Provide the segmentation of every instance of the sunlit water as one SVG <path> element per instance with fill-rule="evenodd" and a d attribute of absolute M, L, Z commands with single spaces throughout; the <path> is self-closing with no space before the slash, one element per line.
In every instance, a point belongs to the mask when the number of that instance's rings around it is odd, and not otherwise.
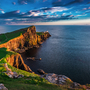
<path fill-rule="evenodd" d="M 23 57 L 25 62 L 33 71 L 37 73 L 37 69 L 42 69 L 47 73 L 51 73 L 62 74 L 67 76 L 73 80 L 75 82 L 77 82 L 83 84 L 90 83 L 90 26 L 36 26 L 37 31 L 49 31 L 52 36 L 45 41 L 40 48 L 36 49 L 32 49 L 27 51 L 28 52 L 23 53 L 22 56 Z M 2 28 L 0 28 L 0 33 L 4 33 L 8 31 L 10 32 L 11 31 L 22 28 L 23 28 L 28 26 L 2 26 Z M 36 61 L 26 60 L 27 57 L 31 57 L 29 56 L 35 56 L 37 58 L 42 58 L 42 60 L 40 61 Z"/>

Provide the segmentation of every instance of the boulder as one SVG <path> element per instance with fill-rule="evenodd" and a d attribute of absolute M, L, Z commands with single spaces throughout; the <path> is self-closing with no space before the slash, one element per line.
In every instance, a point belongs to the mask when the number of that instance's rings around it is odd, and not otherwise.
<path fill-rule="evenodd" d="M 0 90 L 9 90 L 3 85 L 5 84 L 0 84 Z"/>
<path fill-rule="evenodd" d="M 45 72 L 41 69 L 36 70 L 41 74 L 45 74 Z"/>

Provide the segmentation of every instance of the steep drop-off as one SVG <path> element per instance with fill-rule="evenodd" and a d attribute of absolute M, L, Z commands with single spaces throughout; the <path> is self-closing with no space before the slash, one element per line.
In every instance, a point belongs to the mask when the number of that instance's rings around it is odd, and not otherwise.
<path fill-rule="evenodd" d="M 24 63 L 23 59 L 20 54 L 15 54 L 17 55 L 11 55 L 10 57 L 6 58 L 7 61 L 10 65 L 23 70 L 30 72 L 32 72 L 32 70 L 28 67 L 30 66 L 28 66 Z"/>
<path fill-rule="evenodd" d="M 36 29 L 36 27 L 34 26 L 30 26 L 32 27 L 27 28 L 27 31 L 25 28 L 25 33 L 24 33 L 21 35 L 13 39 L 12 39 L 5 43 L 0 45 L 0 48 L 4 48 L 3 47 L 7 48 L 8 51 L 13 51 L 21 53 L 26 51 L 24 50 L 28 50 L 30 48 L 37 47 L 38 46 L 45 40 L 50 36 L 52 36 L 47 32 L 38 32 L 37 34 Z M 25 70 L 29 72 L 33 72 L 32 71 L 29 67 L 29 66 L 26 65 L 23 60 L 20 54 L 15 54 L 17 55 L 11 55 L 10 57 L 6 58 L 7 62 L 11 64 L 10 65 L 20 69 Z"/>
<path fill-rule="evenodd" d="M 5 43 L 0 45 L 0 48 L 4 47 L 8 49 L 8 51 L 17 51 L 21 49 L 24 49 L 25 50 L 31 47 L 38 46 L 40 43 L 41 45 L 42 40 L 43 41 L 51 35 L 47 32 L 42 32 L 42 35 L 37 35 L 36 32 L 36 27 L 34 26 L 32 26 L 26 29 L 28 30 L 23 34 L 18 37 L 15 38 L 10 40 L 9 41 Z"/>

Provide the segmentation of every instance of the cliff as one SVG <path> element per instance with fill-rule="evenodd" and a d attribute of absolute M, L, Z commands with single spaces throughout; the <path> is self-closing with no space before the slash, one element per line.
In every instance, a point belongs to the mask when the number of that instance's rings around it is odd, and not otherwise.
<path fill-rule="evenodd" d="M 24 49 L 23 50 L 22 52 L 29 48 L 36 46 L 38 46 L 40 44 L 50 36 L 52 36 L 47 32 L 41 32 L 41 35 L 38 35 L 36 32 L 36 27 L 34 26 L 30 26 L 32 27 L 27 28 L 26 32 L 18 37 L 15 38 L 10 40 L 9 41 L 5 43 L 0 45 L 0 48 L 4 47 L 8 49 L 8 51 L 16 51 Z"/>
<path fill-rule="evenodd" d="M 6 58 L 7 61 L 10 65 L 23 70 L 30 72 L 31 72 L 33 71 L 29 68 L 30 67 L 26 65 L 23 60 L 20 54 L 15 54 L 17 55 L 11 55 L 11 56 Z"/>
<path fill-rule="evenodd" d="M 24 29 L 26 30 L 22 29 L 21 30 L 22 31 L 26 32 L 24 33 L 19 36 L 8 41 L 7 42 L 0 45 L 0 48 L 4 48 L 3 47 L 7 48 L 8 51 L 13 51 L 21 53 L 25 52 L 25 50 L 28 50 L 30 48 L 37 47 L 45 40 L 50 36 L 52 36 L 47 32 L 36 32 L 36 27 L 34 26 L 30 26 L 32 27 L 26 28 Z M 32 71 L 24 62 L 20 54 L 12 55 L 14 54 L 10 55 L 10 57 L 6 58 L 7 61 L 10 65 L 20 69 L 25 70 L 29 72 L 33 72 Z M 20 33 L 20 30 L 19 30 L 17 31 L 14 31 L 14 33 L 19 31 Z M 11 33 L 12 35 L 12 32 Z"/>

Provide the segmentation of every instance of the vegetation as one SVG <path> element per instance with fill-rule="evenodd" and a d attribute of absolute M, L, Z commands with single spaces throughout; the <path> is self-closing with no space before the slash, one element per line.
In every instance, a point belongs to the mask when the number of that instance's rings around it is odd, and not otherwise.
<path fill-rule="evenodd" d="M 0 48 L 0 53 L 1 51 L 0 56 L 0 63 L 6 63 L 6 58 L 13 54 L 17 54 L 17 53 L 9 51 L 8 52 L 6 48 Z"/>
<path fill-rule="evenodd" d="M 15 31 L 9 33 L 1 34 L 0 37 L 0 44 L 2 44 L 16 37 L 21 36 L 24 32 L 25 34 L 26 28 L 25 30 L 23 29 Z"/>
<path fill-rule="evenodd" d="M 44 33 L 42 32 L 36 32 L 37 35 L 44 35 Z"/>
<path fill-rule="evenodd" d="M 18 54 L 13 52 L 7 51 L 7 49 L 6 48 L 2 48 L 1 47 L 0 52 L 2 52 L 0 56 L 1 61 L 0 62 L 0 83 L 3 83 L 8 89 L 9 90 L 37 90 L 35 89 L 40 90 L 69 90 L 67 85 L 61 86 L 57 86 L 59 85 L 52 84 L 43 78 L 40 78 L 40 76 L 36 74 L 27 72 L 23 70 L 18 69 L 12 66 L 8 63 L 6 61 L 6 57 L 8 57 L 13 54 Z M 10 78 L 4 73 L 6 70 L 4 66 L 4 63 L 7 63 L 9 68 L 14 72 L 16 72 L 20 75 L 21 74 L 25 76 L 23 78 L 15 79 Z M 2 59 L 3 58 L 5 59 Z"/>
<path fill-rule="evenodd" d="M 39 75 L 27 72 L 13 67 L 8 64 L 8 67 L 13 71 L 19 73 L 17 74 L 22 74 L 25 76 L 23 78 L 15 79 L 10 78 L 4 73 L 2 73 L 6 71 L 6 69 L 4 67 L 3 63 L 1 66 L 0 64 L 0 83 L 3 83 L 8 89 L 9 90 L 37 90 L 35 89 L 40 90 L 66 90 L 68 89 L 64 89 L 62 86 L 58 86 L 50 83 L 46 80 L 44 78 L 40 78 Z"/>

